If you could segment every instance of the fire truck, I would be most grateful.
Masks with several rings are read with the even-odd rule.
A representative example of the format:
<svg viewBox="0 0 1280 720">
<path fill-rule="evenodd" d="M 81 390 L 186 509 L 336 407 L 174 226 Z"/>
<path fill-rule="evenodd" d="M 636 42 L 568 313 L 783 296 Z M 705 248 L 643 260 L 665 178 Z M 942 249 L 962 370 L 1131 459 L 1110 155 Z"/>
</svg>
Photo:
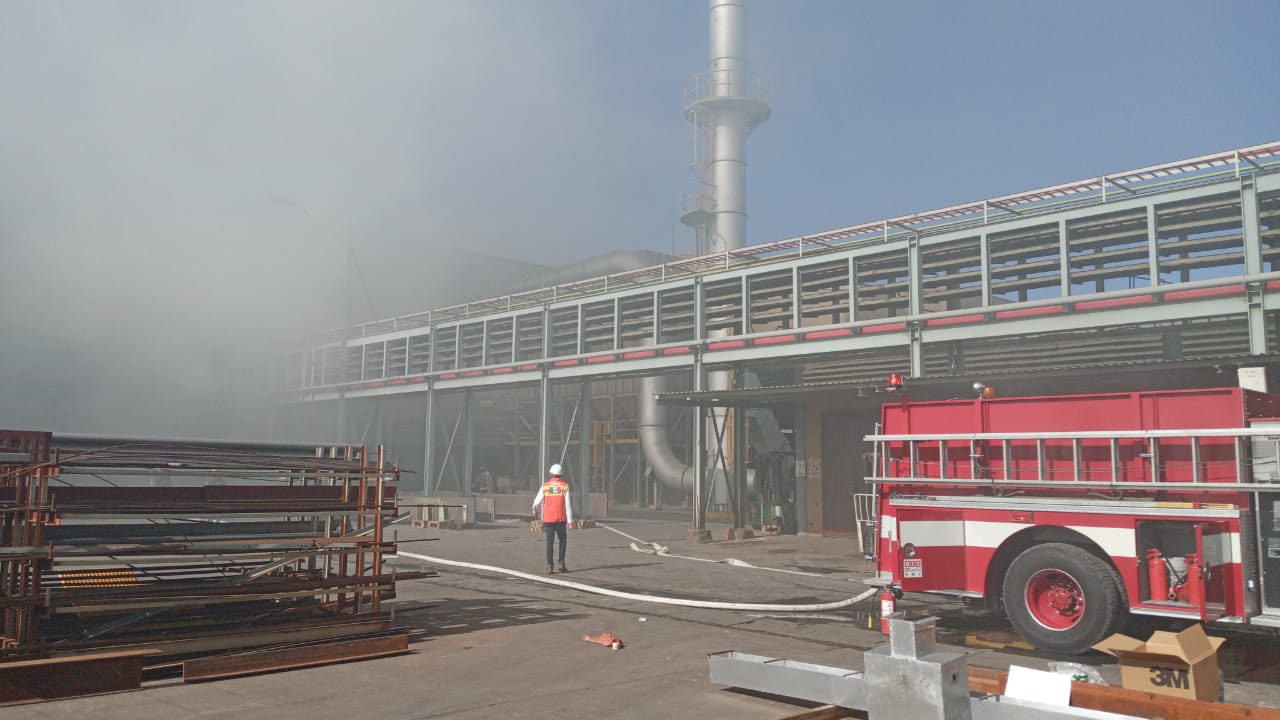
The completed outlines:
<svg viewBox="0 0 1280 720">
<path fill-rule="evenodd" d="M 1080 653 L 1124 626 L 1132 615 L 1148 615 L 1192 621 L 1280 627 L 1280 396 L 1234 387 L 1030 397 L 997 397 L 989 388 L 973 399 L 913 402 L 904 395 L 883 405 L 881 426 L 870 436 L 876 506 L 876 582 L 896 594 L 921 592 L 959 596 L 994 609 L 1002 606 L 1014 628 L 1036 648 L 1062 653 Z"/>
</svg>

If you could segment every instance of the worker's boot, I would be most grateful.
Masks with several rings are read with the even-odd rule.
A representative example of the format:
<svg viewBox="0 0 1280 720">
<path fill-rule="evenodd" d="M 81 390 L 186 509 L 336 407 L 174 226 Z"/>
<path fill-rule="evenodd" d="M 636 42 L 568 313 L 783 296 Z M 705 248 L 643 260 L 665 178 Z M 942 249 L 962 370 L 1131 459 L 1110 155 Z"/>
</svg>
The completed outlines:
<svg viewBox="0 0 1280 720">
<path fill-rule="evenodd" d="M 564 573 L 568 572 L 565 562 L 561 561 L 558 567 L 559 572 Z"/>
<path fill-rule="evenodd" d="M 553 565 L 549 564 L 548 564 L 546 570 L 547 574 L 552 574 L 554 573 L 554 569 Z"/>
</svg>

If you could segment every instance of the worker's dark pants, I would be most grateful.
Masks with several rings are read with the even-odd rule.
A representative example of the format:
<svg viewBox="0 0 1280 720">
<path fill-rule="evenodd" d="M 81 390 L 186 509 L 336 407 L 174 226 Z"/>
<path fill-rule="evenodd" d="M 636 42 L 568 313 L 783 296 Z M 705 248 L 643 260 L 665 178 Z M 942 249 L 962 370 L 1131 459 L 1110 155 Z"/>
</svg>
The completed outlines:
<svg viewBox="0 0 1280 720">
<path fill-rule="evenodd" d="M 566 554 L 567 534 L 566 530 L 567 522 L 544 522 L 543 525 L 546 538 L 546 561 L 548 566 L 553 565 L 553 549 L 555 537 L 559 537 L 559 562 L 564 564 Z"/>
</svg>

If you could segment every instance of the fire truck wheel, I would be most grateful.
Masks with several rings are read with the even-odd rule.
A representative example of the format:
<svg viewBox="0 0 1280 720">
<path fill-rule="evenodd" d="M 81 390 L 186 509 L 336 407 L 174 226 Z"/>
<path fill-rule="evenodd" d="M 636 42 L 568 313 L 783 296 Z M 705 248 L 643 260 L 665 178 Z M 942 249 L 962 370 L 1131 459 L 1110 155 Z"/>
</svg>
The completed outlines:
<svg viewBox="0 0 1280 720">
<path fill-rule="evenodd" d="M 1083 652 L 1119 629 L 1126 615 L 1121 580 L 1113 568 L 1102 559 L 1082 548 L 1064 543 L 1045 543 L 1028 549 L 1016 557 L 1010 565 L 1003 586 L 1003 602 L 1012 625 L 1024 638 L 1038 649 L 1071 654 Z"/>
</svg>

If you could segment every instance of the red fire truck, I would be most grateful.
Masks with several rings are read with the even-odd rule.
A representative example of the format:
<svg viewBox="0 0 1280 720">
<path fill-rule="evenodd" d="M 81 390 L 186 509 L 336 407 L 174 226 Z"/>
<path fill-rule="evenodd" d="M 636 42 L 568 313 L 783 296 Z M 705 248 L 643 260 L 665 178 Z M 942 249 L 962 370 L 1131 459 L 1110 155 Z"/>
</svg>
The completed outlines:
<svg viewBox="0 0 1280 720">
<path fill-rule="evenodd" d="M 1154 615 L 1195 621 L 1280 626 L 1280 396 L 1230 387 L 1207 389 L 1002 398 L 989 391 L 974 399 L 885 403 L 879 433 L 871 436 L 878 515 L 877 582 L 896 592 L 942 593 L 1003 607 L 1016 631 L 1038 648 L 1066 653 L 1081 652 L 1124 626 L 1130 615 Z"/>
</svg>

